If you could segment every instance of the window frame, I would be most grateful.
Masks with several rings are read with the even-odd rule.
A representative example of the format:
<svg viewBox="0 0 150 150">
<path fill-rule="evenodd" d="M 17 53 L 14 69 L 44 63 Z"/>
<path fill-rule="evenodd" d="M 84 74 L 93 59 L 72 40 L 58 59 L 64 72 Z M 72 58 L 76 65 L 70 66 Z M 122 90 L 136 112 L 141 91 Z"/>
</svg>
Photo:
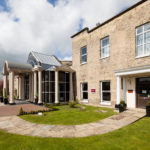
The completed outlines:
<svg viewBox="0 0 150 150">
<path fill-rule="evenodd" d="M 110 36 L 107 36 L 101 39 L 100 40 L 100 59 L 102 59 L 110 57 Z M 109 50 L 108 56 L 103 56 L 102 58 L 102 50 L 103 48 L 107 48 L 108 46 Z M 109 44 L 106 46 L 102 46 L 102 41 L 106 39 L 109 39 Z"/>
<path fill-rule="evenodd" d="M 111 83 L 108 79 L 107 81 L 100 81 L 100 93 L 101 97 L 100 104 L 105 105 L 111 105 Z M 103 90 L 102 88 L 102 84 L 106 82 L 109 82 L 110 84 L 110 90 Z M 103 93 L 110 93 L 110 101 L 103 100 Z"/>
<path fill-rule="evenodd" d="M 146 54 L 144 54 L 145 49 L 145 45 L 148 44 L 150 44 L 150 42 L 146 43 L 144 38 L 145 34 L 146 33 L 150 32 L 150 29 L 146 31 L 145 30 L 145 26 L 149 24 L 150 26 L 150 22 L 149 22 L 147 23 L 146 23 L 137 27 L 136 28 L 136 32 L 135 45 L 136 51 L 135 52 L 136 54 L 135 55 L 136 57 L 134 58 L 139 58 L 143 57 L 150 56 L 150 52 Z M 140 35 L 142 35 L 143 39 L 142 44 L 137 45 L 137 37 Z M 137 55 L 137 48 L 140 46 L 142 46 L 142 55 Z M 139 28 L 142 28 L 142 32 L 141 33 L 137 33 L 137 32 Z"/>
<path fill-rule="evenodd" d="M 88 88 L 88 82 L 82 82 L 81 85 L 81 96 L 82 102 L 84 102 L 88 103 L 88 99 L 83 99 L 83 93 L 86 92 L 87 92 L 88 96 L 89 95 Z M 83 84 L 87 84 L 87 91 L 84 91 L 83 88 Z"/>
<path fill-rule="evenodd" d="M 80 48 L 80 64 L 82 65 L 87 63 L 87 46 L 86 45 Z M 85 48 L 86 48 L 86 54 L 82 54 L 82 49 Z M 86 56 L 86 61 L 84 62 L 82 61 L 82 57 L 85 56 Z"/>
</svg>

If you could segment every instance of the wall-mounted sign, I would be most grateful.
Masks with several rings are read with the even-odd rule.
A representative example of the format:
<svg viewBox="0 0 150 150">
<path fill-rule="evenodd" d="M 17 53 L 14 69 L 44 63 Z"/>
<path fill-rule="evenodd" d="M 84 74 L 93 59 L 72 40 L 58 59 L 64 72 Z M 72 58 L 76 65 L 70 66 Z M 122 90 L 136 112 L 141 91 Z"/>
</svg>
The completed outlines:
<svg viewBox="0 0 150 150">
<path fill-rule="evenodd" d="M 128 90 L 128 93 L 133 93 L 133 90 Z"/>
<path fill-rule="evenodd" d="M 95 89 L 91 89 L 91 92 L 94 93 L 97 91 Z"/>
</svg>

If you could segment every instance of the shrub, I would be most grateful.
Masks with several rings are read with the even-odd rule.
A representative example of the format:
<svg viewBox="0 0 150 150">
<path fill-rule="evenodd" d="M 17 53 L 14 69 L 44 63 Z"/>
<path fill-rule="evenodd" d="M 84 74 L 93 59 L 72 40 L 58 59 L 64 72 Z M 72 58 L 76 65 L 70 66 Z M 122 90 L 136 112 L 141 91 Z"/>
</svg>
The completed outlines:
<svg viewBox="0 0 150 150">
<path fill-rule="evenodd" d="M 79 104 L 79 100 L 77 99 L 75 100 L 76 104 Z"/>
<path fill-rule="evenodd" d="M 69 101 L 69 107 L 71 108 L 75 108 L 76 106 L 76 102 L 75 101 L 71 101 L 70 103 Z"/>
<path fill-rule="evenodd" d="M 125 101 L 121 100 L 120 102 L 120 106 L 123 107 L 127 106 L 126 105 Z"/>
<path fill-rule="evenodd" d="M 23 115 L 24 113 L 23 108 L 22 110 L 22 106 L 19 111 L 19 115 Z"/>
<path fill-rule="evenodd" d="M 147 104 L 148 107 L 150 107 L 150 100 Z"/>
</svg>

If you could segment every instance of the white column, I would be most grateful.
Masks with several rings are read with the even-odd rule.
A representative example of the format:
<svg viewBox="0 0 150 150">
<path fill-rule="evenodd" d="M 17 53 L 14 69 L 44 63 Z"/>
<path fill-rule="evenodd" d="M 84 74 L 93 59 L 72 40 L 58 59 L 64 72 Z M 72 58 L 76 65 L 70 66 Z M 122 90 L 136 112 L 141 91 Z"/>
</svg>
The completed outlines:
<svg viewBox="0 0 150 150">
<path fill-rule="evenodd" d="M 14 99 L 14 72 L 10 72 L 9 75 L 9 89 L 10 93 L 9 97 L 10 95 L 9 99 L 9 103 L 12 104 L 15 102 Z"/>
<path fill-rule="evenodd" d="M 21 84 L 22 81 L 20 76 L 19 79 L 19 99 L 23 98 L 22 97 L 21 95 L 22 91 L 21 93 L 22 82 Z"/>
<path fill-rule="evenodd" d="M 55 103 L 59 103 L 58 94 L 59 90 L 58 89 L 58 71 L 55 71 Z"/>
<path fill-rule="evenodd" d="M 25 99 L 25 89 L 24 85 L 25 79 L 23 75 L 21 78 L 21 99 Z"/>
<path fill-rule="evenodd" d="M 72 73 L 70 73 L 70 101 L 73 101 L 73 88 L 72 77 Z"/>
<path fill-rule="evenodd" d="M 34 100 L 36 98 L 37 90 L 37 72 L 34 72 Z"/>
<path fill-rule="evenodd" d="M 38 84 L 39 86 L 38 91 L 39 89 L 38 94 L 38 104 L 42 104 L 42 72 L 40 71 L 38 71 L 38 80 L 39 84 Z"/>
<path fill-rule="evenodd" d="M 3 97 L 6 96 L 7 96 L 7 75 L 4 75 L 3 78 Z"/>
<path fill-rule="evenodd" d="M 126 80 L 124 76 L 123 78 L 123 94 L 124 100 L 126 103 Z"/>
<path fill-rule="evenodd" d="M 34 74 L 32 72 L 32 90 L 31 99 L 33 103 L 34 101 Z"/>
<path fill-rule="evenodd" d="M 32 92 L 32 74 L 29 74 L 29 99 L 31 102 Z"/>
<path fill-rule="evenodd" d="M 120 104 L 120 88 L 121 80 L 120 76 L 117 76 L 117 104 Z"/>
</svg>

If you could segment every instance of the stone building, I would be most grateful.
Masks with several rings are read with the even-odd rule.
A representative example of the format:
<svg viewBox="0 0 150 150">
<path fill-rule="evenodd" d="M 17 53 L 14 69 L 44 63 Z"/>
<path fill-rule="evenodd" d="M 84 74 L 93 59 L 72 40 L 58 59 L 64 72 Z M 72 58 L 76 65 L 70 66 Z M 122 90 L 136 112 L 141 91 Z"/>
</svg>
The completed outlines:
<svg viewBox="0 0 150 150">
<path fill-rule="evenodd" d="M 120 99 L 126 101 L 128 107 L 132 108 L 139 107 L 144 107 L 150 99 L 150 0 L 143 0 L 123 12 L 101 24 L 90 30 L 87 28 L 84 29 L 72 36 L 72 57 L 73 61 L 72 68 L 76 71 L 77 87 L 77 98 L 81 101 L 85 103 L 113 106 L 120 103 Z"/>
</svg>

